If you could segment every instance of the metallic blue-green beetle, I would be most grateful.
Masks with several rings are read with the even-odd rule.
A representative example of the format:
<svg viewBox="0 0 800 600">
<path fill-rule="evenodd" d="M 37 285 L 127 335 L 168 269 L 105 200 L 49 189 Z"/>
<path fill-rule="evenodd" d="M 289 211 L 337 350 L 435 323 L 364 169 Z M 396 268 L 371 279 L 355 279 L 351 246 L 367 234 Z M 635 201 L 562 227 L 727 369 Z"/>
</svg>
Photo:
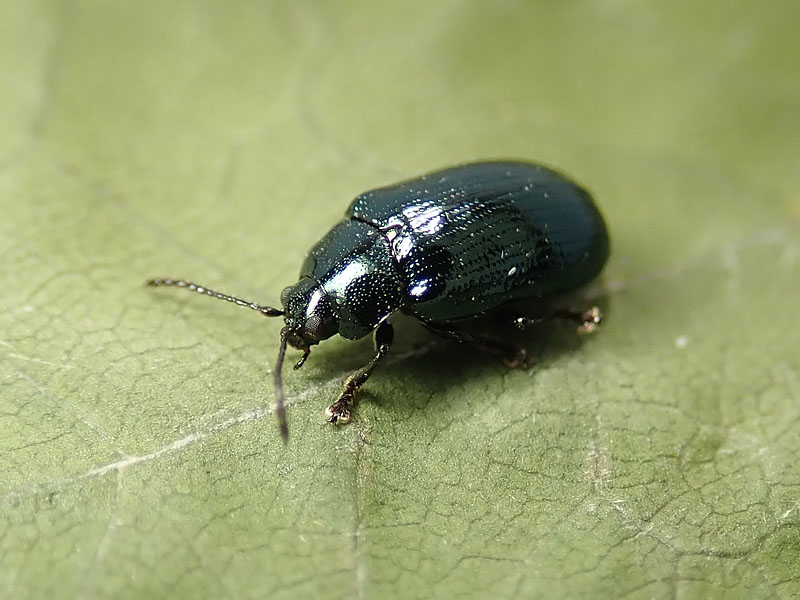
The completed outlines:
<svg viewBox="0 0 800 600">
<path fill-rule="evenodd" d="M 285 321 L 275 370 L 276 410 L 284 440 L 288 438 L 282 383 L 282 366 L 287 344 L 304 352 L 294 368 L 302 367 L 313 345 L 338 333 L 351 341 L 375 332 L 376 354 L 368 364 L 347 378 L 342 394 L 327 410 L 329 422 L 347 423 L 354 396 L 388 351 L 394 334 L 388 319 L 399 310 L 416 318 L 432 331 L 462 341 L 471 341 L 502 354 L 512 363 L 524 361 L 524 352 L 495 338 L 467 331 L 477 319 L 502 313 L 508 316 L 510 324 L 521 328 L 554 316 L 575 320 L 582 331 L 594 331 L 602 316 L 595 306 L 581 312 L 555 308 L 554 299 L 584 287 L 600 273 L 609 255 L 609 238 L 605 222 L 588 192 L 564 176 L 544 166 L 516 160 L 472 163 L 436 171 L 418 178 L 366 192 L 352 202 L 341 221 L 311 249 L 301 269 L 299 281 L 281 293 L 282 310 L 249 302 L 180 279 L 150 279 L 151 286 L 178 286 L 257 310 L 265 316 L 283 316 Z"/>
</svg>

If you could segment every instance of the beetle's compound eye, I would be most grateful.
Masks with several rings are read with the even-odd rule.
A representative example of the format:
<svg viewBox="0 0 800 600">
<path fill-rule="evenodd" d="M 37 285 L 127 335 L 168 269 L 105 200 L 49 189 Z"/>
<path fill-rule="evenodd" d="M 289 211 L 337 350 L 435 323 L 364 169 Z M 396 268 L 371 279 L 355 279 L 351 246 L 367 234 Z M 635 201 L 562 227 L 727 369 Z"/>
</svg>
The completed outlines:
<svg viewBox="0 0 800 600">
<path fill-rule="evenodd" d="M 294 286 L 288 286 L 281 291 L 280 298 L 281 304 L 285 307 L 288 301 L 288 300 L 292 293 Z"/>
<path fill-rule="evenodd" d="M 302 335 L 311 344 L 328 338 L 337 333 L 339 321 L 333 310 L 329 296 L 325 292 L 322 287 L 316 286 L 306 298 L 305 310 L 303 316 Z"/>
<path fill-rule="evenodd" d="M 305 323 L 304 328 L 308 333 L 320 331 L 323 327 L 324 315 L 319 312 L 312 312 L 307 315 L 307 319 Z"/>
</svg>

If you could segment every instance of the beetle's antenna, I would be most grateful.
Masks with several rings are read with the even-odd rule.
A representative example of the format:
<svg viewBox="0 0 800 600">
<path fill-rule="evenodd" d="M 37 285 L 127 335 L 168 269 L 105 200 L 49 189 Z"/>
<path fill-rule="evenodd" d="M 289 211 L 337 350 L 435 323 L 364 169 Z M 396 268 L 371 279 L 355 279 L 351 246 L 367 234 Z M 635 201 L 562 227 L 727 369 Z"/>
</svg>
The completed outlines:
<svg viewBox="0 0 800 600">
<path fill-rule="evenodd" d="M 281 436 L 285 445 L 288 441 L 289 432 L 286 417 L 284 395 L 282 379 L 282 371 L 287 344 L 287 337 L 288 331 L 285 326 L 281 331 L 281 341 L 274 371 L 275 410 L 279 425 Z"/>
<path fill-rule="evenodd" d="M 274 317 L 283 315 L 285 311 L 267 306 L 262 306 L 254 302 L 249 302 L 245 300 L 209 289 L 209 288 L 184 280 L 176 280 L 168 278 L 157 278 L 146 281 L 146 285 L 153 287 L 167 287 L 171 286 L 183 288 L 192 291 L 218 299 L 227 301 L 237 305 L 247 307 L 256 311 L 267 317 Z"/>
</svg>

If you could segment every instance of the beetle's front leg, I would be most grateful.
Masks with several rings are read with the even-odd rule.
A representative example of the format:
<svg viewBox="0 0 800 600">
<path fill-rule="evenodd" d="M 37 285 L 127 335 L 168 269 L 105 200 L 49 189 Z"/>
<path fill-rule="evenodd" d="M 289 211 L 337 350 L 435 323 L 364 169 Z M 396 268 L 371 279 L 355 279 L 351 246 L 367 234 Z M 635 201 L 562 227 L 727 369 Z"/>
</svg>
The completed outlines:
<svg viewBox="0 0 800 600">
<path fill-rule="evenodd" d="M 344 389 L 335 403 L 329 406 L 326 412 L 329 422 L 336 424 L 343 424 L 350 421 L 350 410 L 353 404 L 355 395 L 362 385 L 367 381 L 378 364 L 389 351 L 393 338 L 393 327 L 384 320 L 375 331 L 374 338 L 376 353 L 369 363 L 349 376 L 345 382 Z"/>
</svg>

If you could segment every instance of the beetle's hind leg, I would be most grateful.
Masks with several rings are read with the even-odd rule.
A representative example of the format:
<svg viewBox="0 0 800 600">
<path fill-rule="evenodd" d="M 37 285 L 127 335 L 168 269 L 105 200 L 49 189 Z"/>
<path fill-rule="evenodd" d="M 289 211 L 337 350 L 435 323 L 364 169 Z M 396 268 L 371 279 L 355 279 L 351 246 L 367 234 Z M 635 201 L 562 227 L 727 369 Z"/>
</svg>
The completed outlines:
<svg viewBox="0 0 800 600">
<path fill-rule="evenodd" d="M 521 346 L 512 344 L 482 333 L 472 333 L 454 327 L 448 324 L 429 322 L 424 322 L 425 326 L 434 333 L 443 337 L 460 342 L 472 344 L 490 353 L 500 356 L 509 368 L 528 367 L 528 354 L 526 349 Z"/>
<path fill-rule="evenodd" d="M 567 309 L 560 309 L 539 318 L 531 318 L 522 316 L 516 317 L 512 320 L 513 325 L 519 329 L 524 330 L 530 327 L 551 319 L 556 318 L 572 321 L 578 325 L 577 330 L 578 334 L 589 334 L 595 332 L 602 321 L 603 316 L 601 310 L 596 306 L 592 306 L 582 311 Z"/>
<path fill-rule="evenodd" d="M 374 337 L 376 353 L 369 363 L 349 376 L 345 382 L 344 389 L 335 403 L 329 406 L 326 412 L 329 422 L 336 424 L 343 424 L 350 421 L 350 413 L 354 400 L 355 395 L 360 388 L 369 378 L 377 366 L 389 350 L 393 339 L 393 328 L 389 323 L 384 321 L 375 331 Z"/>
</svg>

